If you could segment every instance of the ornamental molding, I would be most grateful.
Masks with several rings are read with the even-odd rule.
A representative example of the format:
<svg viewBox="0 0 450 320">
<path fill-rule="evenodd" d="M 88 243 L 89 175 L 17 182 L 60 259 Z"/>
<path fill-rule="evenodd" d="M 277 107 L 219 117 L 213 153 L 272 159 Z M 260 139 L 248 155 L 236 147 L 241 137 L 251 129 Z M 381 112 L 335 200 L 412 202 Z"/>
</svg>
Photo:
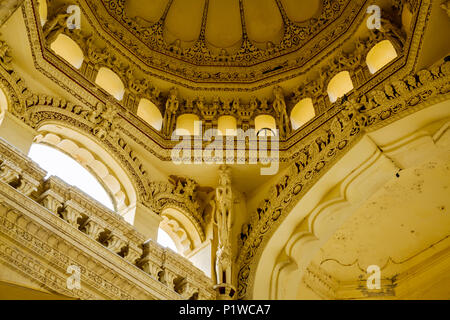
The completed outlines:
<svg viewBox="0 0 450 320">
<path fill-rule="evenodd" d="M 215 296 L 211 280 L 193 266 L 189 261 L 151 241 L 144 243 L 145 238 L 118 215 L 100 206 L 78 190 L 53 177 L 44 181 L 45 173 L 18 151 L 0 140 L 1 153 L 0 176 L 0 247 L 3 252 L 1 259 L 13 267 L 23 270 L 33 267 L 33 272 L 27 272 L 27 276 L 41 284 L 62 294 L 87 299 L 187 299 L 192 296 L 186 296 L 194 287 L 198 298 L 211 299 Z M 64 275 L 69 265 L 77 265 L 82 268 L 82 290 L 68 294 Z M 162 260 L 151 265 L 160 268 L 162 272 L 171 273 L 186 283 L 177 290 L 159 274 L 150 274 L 149 260 L 154 261 L 156 252 L 161 252 Z M 36 261 L 24 266 L 22 261 Z M 49 274 L 56 275 L 51 277 L 44 276 Z M 149 251 L 149 245 L 154 249 Z"/>
<path fill-rule="evenodd" d="M 49 49 L 49 44 L 37 22 L 34 4 L 31 0 L 26 3 L 24 15 L 32 49 L 36 68 L 86 105 L 94 107 L 99 101 L 116 105 L 119 116 L 125 120 L 123 126 L 127 127 L 126 131 L 133 136 L 133 140 L 164 161 L 169 160 L 169 154 L 173 144 L 162 134 L 158 132 L 135 115 L 139 99 L 144 97 L 153 102 L 164 115 L 170 96 L 149 82 L 148 78 L 135 78 L 139 72 L 136 63 L 127 60 L 121 51 L 95 30 L 82 34 L 78 30 L 74 32 L 62 29 L 54 31 L 65 33 L 78 43 L 85 53 L 85 60 L 81 69 L 77 71 Z M 308 72 L 301 72 L 306 81 L 283 93 L 288 114 L 300 98 L 306 95 L 312 98 L 316 109 L 316 118 L 307 126 L 286 136 L 280 146 L 280 150 L 292 155 L 292 148 L 300 138 L 317 129 L 336 108 L 342 101 L 330 104 L 325 88 L 332 76 L 342 70 L 349 70 L 355 82 L 355 91 L 362 92 L 369 91 L 389 77 L 400 77 L 410 72 L 414 66 L 414 60 L 406 57 L 416 55 L 419 47 L 421 30 L 428 7 L 425 0 L 415 16 L 418 22 L 416 27 L 418 31 L 407 37 L 390 21 L 388 15 L 383 21 L 385 28 L 378 32 L 367 31 L 367 36 L 356 39 L 357 46 L 354 52 L 343 52 L 341 46 L 353 36 L 351 35 L 334 47 L 331 55 L 323 55 L 319 64 L 312 65 Z M 186 97 L 178 96 L 179 106 L 176 116 L 186 113 L 195 113 L 205 124 L 205 128 L 216 127 L 218 118 L 223 115 L 236 115 L 239 120 L 238 127 L 245 130 L 254 126 L 254 117 L 261 114 L 269 114 L 278 119 L 277 113 L 272 105 L 273 101 L 265 98 L 252 97 L 250 103 L 243 103 L 238 96 L 225 98 L 218 95 L 211 100 L 206 100 L 202 95 L 195 97 Z M 370 75 L 363 58 L 373 44 L 384 39 L 389 39 L 395 46 L 399 56 L 390 66 L 374 75 Z M 126 87 L 125 98 L 120 102 L 114 99 L 93 83 L 96 72 L 101 66 L 106 66 L 116 72 L 122 79 Z M 74 90 L 73 81 L 83 87 L 83 94 L 79 94 L 79 90 Z M 172 128 L 166 129 L 166 122 L 162 129 L 170 136 Z M 106 47 L 97 47 L 99 42 L 106 42 Z M 359 19 L 357 27 L 363 22 L 364 16 Z M 316 80 L 314 74 L 321 74 Z M 281 154 L 281 160 L 288 158 Z M 214 110 L 213 115 L 209 110 Z M 54 69 L 57 64 L 58 70 Z"/>
<path fill-rule="evenodd" d="M 304 148 L 298 154 L 294 162 L 276 185 L 272 186 L 267 196 L 253 213 L 246 234 L 241 235 L 243 242 L 238 258 L 239 270 L 238 278 L 239 284 L 239 298 L 246 298 L 252 287 L 257 263 L 264 247 L 270 237 L 286 216 L 300 199 L 331 166 L 335 163 L 367 132 L 373 131 L 419 110 L 450 98 L 450 61 L 444 61 L 429 68 L 407 76 L 401 80 L 396 80 L 385 87 L 385 90 L 378 90 L 374 92 L 374 96 L 379 97 L 378 103 L 369 103 L 364 95 L 360 100 L 347 100 L 338 114 L 330 121 L 321 126 L 320 132 L 302 141 Z"/>
</svg>

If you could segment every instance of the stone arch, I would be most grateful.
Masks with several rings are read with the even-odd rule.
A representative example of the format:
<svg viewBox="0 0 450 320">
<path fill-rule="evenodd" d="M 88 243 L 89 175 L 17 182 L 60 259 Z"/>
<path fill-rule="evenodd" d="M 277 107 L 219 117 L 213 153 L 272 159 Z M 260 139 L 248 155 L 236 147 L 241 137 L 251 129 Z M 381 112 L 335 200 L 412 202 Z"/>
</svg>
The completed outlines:
<svg viewBox="0 0 450 320">
<path fill-rule="evenodd" d="M 148 99 L 142 98 L 139 103 L 137 111 L 137 115 L 147 123 L 157 130 L 161 130 L 162 126 L 163 120 L 161 112 L 157 106 L 152 102 Z"/>
<path fill-rule="evenodd" d="M 42 143 L 53 147 L 68 155 L 79 163 L 96 177 L 110 195 L 119 214 L 124 214 L 128 213 L 135 208 L 138 196 L 136 189 L 126 170 L 106 149 L 91 138 L 67 126 L 63 126 L 60 124 L 46 123 L 37 128 L 38 134 L 35 138 L 35 143 Z"/>
<path fill-rule="evenodd" d="M 55 40 L 51 43 L 50 47 L 54 52 L 65 60 L 77 69 L 81 68 L 84 58 L 84 54 L 82 50 L 78 44 L 72 39 L 68 36 L 64 34 L 59 34 Z"/>
<path fill-rule="evenodd" d="M 301 100 L 294 106 L 294 107 L 291 112 L 290 118 L 291 118 L 292 127 L 295 131 L 296 130 L 302 126 L 315 117 L 315 111 L 312 99 L 310 98 L 306 98 Z"/>
<path fill-rule="evenodd" d="M 123 99 L 125 92 L 125 88 L 124 84 L 122 80 L 115 72 L 110 69 L 106 67 L 100 67 L 96 76 L 95 83 L 98 85 L 108 93 L 115 97 L 116 99 L 120 101 Z"/>
<path fill-rule="evenodd" d="M 397 57 L 397 53 L 392 43 L 388 40 L 383 40 L 373 46 L 368 53 L 366 57 L 366 63 L 368 67 L 370 72 L 373 74 L 381 69 Z"/>
<path fill-rule="evenodd" d="M 341 71 L 332 78 L 329 82 L 327 87 L 327 91 L 329 98 L 332 103 L 336 102 L 338 99 L 353 90 L 354 86 L 349 72 L 347 71 Z"/>
</svg>

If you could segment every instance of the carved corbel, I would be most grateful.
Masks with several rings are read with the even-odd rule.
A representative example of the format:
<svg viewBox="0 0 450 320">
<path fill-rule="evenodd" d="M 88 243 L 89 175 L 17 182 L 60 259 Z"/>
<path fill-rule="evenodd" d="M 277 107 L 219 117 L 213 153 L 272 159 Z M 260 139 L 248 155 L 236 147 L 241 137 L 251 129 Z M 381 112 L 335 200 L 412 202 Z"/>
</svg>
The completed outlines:
<svg viewBox="0 0 450 320">
<path fill-rule="evenodd" d="M 61 195 L 50 189 L 43 193 L 40 197 L 39 202 L 46 208 L 50 211 L 55 214 L 58 214 L 58 210 L 63 207 L 64 199 Z"/>
<path fill-rule="evenodd" d="M 128 248 L 128 252 L 126 256 L 125 257 L 126 260 L 132 264 L 133 264 L 142 256 L 143 250 L 140 248 L 134 245 L 130 244 Z"/>
<path fill-rule="evenodd" d="M 188 282 L 186 282 L 183 286 L 182 290 L 181 295 L 183 298 L 183 299 L 187 300 L 194 296 L 197 292 L 197 294 L 199 293 L 199 289 Z"/>
<path fill-rule="evenodd" d="M 95 240 L 98 240 L 99 236 L 105 229 L 99 223 L 91 219 L 87 221 L 84 227 L 86 234 Z"/>
<path fill-rule="evenodd" d="M 0 168 L 0 181 L 1 181 L 8 184 L 18 179 L 21 171 L 21 169 L 13 163 L 9 161 L 3 161 Z"/>
<path fill-rule="evenodd" d="M 64 211 L 60 212 L 64 220 L 74 227 L 78 229 L 79 227 L 78 219 L 82 217 L 82 213 L 80 213 L 84 210 L 77 204 L 71 200 L 70 200 L 65 203 L 65 207 Z"/>
<path fill-rule="evenodd" d="M 112 234 L 107 241 L 107 248 L 112 251 L 116 253 L 120 253 L 122 249 L 125 245 L 125 243 L 118 235 Z"/>
<path fill-rule="evenodd" d="M 33 178 L 29 175 L 25 173 L 23 173 L 21 178 L 19 187 L 17 189 L 18 191 L 27 196 L 29 196 L 39 188 L 40 182 Z"/>
<path fill-rule="evenodd" d="M 159 273 L 164 270 L 162 268 L 157 262 L 152 260 L 148 257 L 146 258 L 145 258 L 141 264 L 141 266 L 144 272 L 148 273 L 151 277 L 158 281 L 159 281 Z"/>
<path fill-rule="evenodd" d="M 178 276 L 176 273 L 166 268 L 165 270 L 164 268 L 163 278 L 165 283 L 171 290 L 175 290 L 175 280 Z"/>
</svg>

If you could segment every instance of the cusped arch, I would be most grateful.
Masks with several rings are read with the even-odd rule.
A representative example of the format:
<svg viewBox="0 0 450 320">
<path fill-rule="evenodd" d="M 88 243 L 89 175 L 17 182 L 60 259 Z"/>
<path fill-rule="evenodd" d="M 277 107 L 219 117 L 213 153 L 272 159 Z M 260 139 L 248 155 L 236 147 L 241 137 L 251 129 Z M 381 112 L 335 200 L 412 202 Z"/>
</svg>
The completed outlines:
<svg viewBox="0 0 450 320">
<path fill-rule="evenodd" d="M 137 193 L 134 186 L 125 169 L 111 156 L 107 150 L 89 137 L 70 128 L 56 124 L 43 124 L 38 130 L 38 134 L 35 139 L 35 143 L 42 143 L 53 147 L 68 155 L 94 175 L 110 195 L 119 214 L 123 214 L 127 213 L 135 207 L 137 200 Z"/>
<path fill-rule="evenodd" d="M 204 235 L 200 233 L 197 225 L 195 225 L 189 217 L 189 213 L 176 205 L 170 204 L 163 208 L 160 214 L 163 219 L 161 226 L 161 228 L 171 236 L 180 252 L 186 255 L 201 244 L 204 239 Z"/>
<path fill-rule="evenodd" d="M 96 84 L 102 88 L 108 93 L 115 97 L 117 100 L 122 101 L 125 91 L 125 87 L 121 79 L 115 72 L 110 69 L 106 67 L 101 67 L 98 72 L 95 81 Z"/>
</svg>

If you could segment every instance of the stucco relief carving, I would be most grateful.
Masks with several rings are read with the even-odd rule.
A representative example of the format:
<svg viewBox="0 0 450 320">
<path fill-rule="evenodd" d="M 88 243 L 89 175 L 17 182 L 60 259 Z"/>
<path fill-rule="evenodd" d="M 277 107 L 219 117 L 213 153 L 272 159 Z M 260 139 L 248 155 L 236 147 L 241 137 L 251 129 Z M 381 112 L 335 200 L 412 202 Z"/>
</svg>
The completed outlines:
<svg viewBox="0 0 450 320">
<path fill-rule="evenodd" d="M 450 90 L 450 61 L 445 61 L 432 67 L 407 76 L 403 79 L 385 85 L 385 89 L 372 92 L 355 100 L 345 101 L 341 110 L 333 120 L 324 125 L 318 133 L 310 137 L 303 143 L 308 146 L 299 153 L 297 158 L 291 167 L 289 175 L 285 177 L 271 189 L 267 197 L 256 210 L 251 221 L 251 227 L 239 255 L 240 270 L 239 275 L 239 297 L 245 297 L 248 285 L 251 285 L 253 268 L 260 249 L 273 229 L 294 204 L 321 175 L 325 168 L 342 155 L 351 143 L 357 139 L 361 133 L 373 127 L 380 126 L 382 122 L 388 122 L 415 107 L 422 105 L 433 98 L 448 94 Z M 380 104 L 374 101 L 382 99 L 384 103 Z M 427 83 L 425 79 L 433 79 Z"/>
</svg>

